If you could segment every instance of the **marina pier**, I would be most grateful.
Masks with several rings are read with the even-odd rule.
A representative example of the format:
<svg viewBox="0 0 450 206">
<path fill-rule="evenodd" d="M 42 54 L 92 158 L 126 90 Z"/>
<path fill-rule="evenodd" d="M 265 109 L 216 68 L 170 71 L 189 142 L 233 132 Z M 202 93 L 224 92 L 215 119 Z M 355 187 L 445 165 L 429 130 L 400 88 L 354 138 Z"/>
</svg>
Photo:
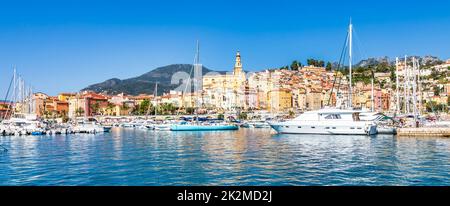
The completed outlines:
<svg viewBox="0 0 450 206">
<path fill-rule="evenodd" d="M 398 128 L 397 131 L 397 136 L 402 137 L 446 137 L 450 138 L 450 128 L 445 128 L 441 127 L 439 128 L 427 127 L 424 127 L 420 128 Z"/>
</svg>

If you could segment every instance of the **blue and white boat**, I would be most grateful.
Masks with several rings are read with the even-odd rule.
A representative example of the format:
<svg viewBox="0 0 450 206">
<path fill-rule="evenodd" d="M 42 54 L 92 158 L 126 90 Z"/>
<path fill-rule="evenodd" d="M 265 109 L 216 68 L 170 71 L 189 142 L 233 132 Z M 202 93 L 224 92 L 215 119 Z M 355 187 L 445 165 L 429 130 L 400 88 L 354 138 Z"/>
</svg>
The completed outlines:
<svg viewBox="0 0 450 206">
<path fill-rule="evenodd" d="M 182 122 L 178 124 L 174 124 L 170 126 L 170 130 L 173 131 L 208 131 L 229 130 L 237 130 L 240 128 L 236 125 L 222 122 L 217 122 L 199 123 L 198 109 L 195 109 L 195 123 L 194 120 L 191 124 L 185 123 L 187 122 Z M 192 73 L 194 69 L 196 72 L 202 73 L 201 70 L 202 70 L 202 66 L 199 62 L 199 45 L 197 41 L 197 50 L 195 58 L 195 62 L 191 70 L 191 74 Z M 194 83 L 195 83 L 194 87 L 199 87 L 198 82 L 200 82 L 200 80 L 199 79 L 195 79 Z M 186 84 L 186 86 L 185 91 L 187 88 L 188 84 Z M 188 82 L 191 81 L 190 76 Z M 198 101 L 197 103 L 197 100 L 195 105 L 197 105 Z M 193 77 L 197 78 L 196 76 Z"/>
</svg>

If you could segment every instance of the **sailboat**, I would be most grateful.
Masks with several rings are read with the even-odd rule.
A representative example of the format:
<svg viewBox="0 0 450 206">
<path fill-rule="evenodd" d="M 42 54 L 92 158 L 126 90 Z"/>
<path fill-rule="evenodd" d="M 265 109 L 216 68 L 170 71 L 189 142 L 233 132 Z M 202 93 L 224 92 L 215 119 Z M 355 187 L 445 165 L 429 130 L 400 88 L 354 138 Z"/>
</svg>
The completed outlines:
<svg viewBox="0 0 450 206">
<path fill-rule="evenodd" d="M 14 66 L 14 71 L 13 78 L 11 83 L 13 87 L 12 94 L 13 99 L 11 103 L 12 105 L 7 112 L 11 114 L 11 118 L 2 122 L 2 133 L 10 133 L 16 135 L 41 135 L 45 133 L 44 125 L 39 121 L 35 112 L 33 98 L 33 94 L 31 88 L 26 89 L 24 80 L 20 77 L 21 76 L 17 77 L 16 69 Z M 4 118 L 7 117 L 6 113 Z M 16 106 L 20 105 L 20 107 Z"/>
<path fill-rule="evenodd" d="M 269 122 L 270 126 L 279 133 L 288 134 L 322 134 L 327 135 L 331 134 L 336 135 L 373 135 L 377 133 L 376 124 L 372 121 L 367 121 L 360 119 L 365 112 L 352 109 L 352 66 L 353 62 L 352 57 L 352 40 L 353 26 L 350 22 L 346 44 L 348 43 L 349 53 L 349 94 L 346 109 L 336 108 L 326 108 L 314 111 L 309 111 L 302 114 L 293 120 L 285 121 Z"/>
<path fill-rule="evenodd" d="M 155 89 L 155 109 L 154 113 L 155 117 L 155 123 L 153 125 L 153 129 L 156 131 L 168 131 L 170 130 L 171 124 L 164 121 L 158 122 L 157 118 L 156 120 L 157 114 L 157 104 L 158 106 L 157 97 L 158 85 L 156 82 Z"/>
<path fill-rule="evenodd" d="M 171 132 L 172 131 L 208 131 L 229 130 L 238 130 L 239 128 L 237 125 L 219 122 L 215 122 L 201 123 L 199 121 L 198 111 L 198 107 L 196 107 L 195 112 L 195 121 L 189 122 L 191 123 L 185 122 L 183 122 L 179 124 L 175 124 L 170 127 Z M 201 75 L 197 74 L 202 74 L 201 72 L 202 66 L 199 62 L 199 44 L 197 41 L 197 50 L 193 67 L 191 71 L 194 70 L 196 75 L 194 75 L 196 86 L 197 87 L 199 86 L 198 82 L 200 82 Z M 191 84 L 187 84 L 186 87 L 187 89 L 187 86 Z M 198 88 L 196 89 L 200 89 L 202 88 Z M 195 101 L 196 103 L 197 105 L 197 101 Z M 190 76 L 189 79 L 190 81 Z"/>
</svg>

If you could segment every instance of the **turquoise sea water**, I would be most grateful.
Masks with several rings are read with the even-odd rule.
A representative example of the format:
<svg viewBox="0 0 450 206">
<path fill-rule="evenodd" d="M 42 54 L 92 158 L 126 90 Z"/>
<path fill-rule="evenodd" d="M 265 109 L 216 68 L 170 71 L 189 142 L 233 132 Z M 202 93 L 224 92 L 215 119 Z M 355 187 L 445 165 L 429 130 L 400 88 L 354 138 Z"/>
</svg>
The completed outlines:
<svg viewBox="0 0 450 206">
<path fill-rule="evenodd" d="M 241 129 L 236 131 L 184 132 L 159 132 L 114 128 L 111 133 L 93 135 L 87 134 L 60 136 L 40 136 L 0 137 L 0 141 L 9 151 L 0 153 L 0 185 L 450 185 L 450 138 L 399 138 L 391 136 L 343 136 L 277 135 L 269 129 Z"/>
</svg>

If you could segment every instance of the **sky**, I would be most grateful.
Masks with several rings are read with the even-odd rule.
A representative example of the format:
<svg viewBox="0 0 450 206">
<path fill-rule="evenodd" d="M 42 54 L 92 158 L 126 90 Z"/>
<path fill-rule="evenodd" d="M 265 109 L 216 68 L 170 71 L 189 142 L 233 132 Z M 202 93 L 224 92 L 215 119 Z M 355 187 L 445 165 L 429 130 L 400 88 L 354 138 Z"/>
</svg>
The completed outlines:
<svg viewBox="0 0 450 206">
<path fill-rule="evenodd" d="M 123 79 L 137 76 L 158 67 L 176 63 L 193 63 L 196 41 L 200 41 L 200 62 L 210 69 L 230 71 L 234 65 L 235 52 L 240 50 L 244 70 L 255 71 L 287 65 L 294 60 L 299 60 L 305 63 L 307 58 L 315 58 L 333 62 L 338 61 L 345 38 L 350 18 L 355 26 L 355 61 L 369 57 L 416 55 L 433 55 L 443 59 L 450 59 L 450 2 L 430 0 L 426 1 L 391 1 L 383 0 L 351 1 L 313 1 L 261 0 L 257 1 L 233 0 L 197 1 L 193 0 L 179 1 L 170 0 L 158 1 L 111 1 L 79 0 L 51 1 L 45 0 L 37 1 L 5 1 L 0 2 L 0 95 L 0 99 L 4 98 L 13 72 L 12 67 L 16 66 L 18 72 L 34 90 L 53 95 L 63 92 L 75 92 L 89 85 L 113 78 Z"/>
</svg>

